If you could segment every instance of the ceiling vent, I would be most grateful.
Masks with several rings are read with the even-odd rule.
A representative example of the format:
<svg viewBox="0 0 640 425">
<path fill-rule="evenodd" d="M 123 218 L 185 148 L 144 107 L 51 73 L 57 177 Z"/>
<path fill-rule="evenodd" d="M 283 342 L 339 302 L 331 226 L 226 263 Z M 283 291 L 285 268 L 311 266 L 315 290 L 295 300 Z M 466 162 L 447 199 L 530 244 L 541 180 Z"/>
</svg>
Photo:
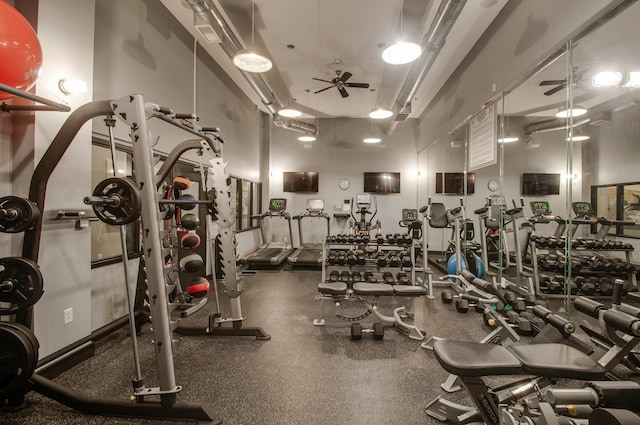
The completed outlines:
<svg viewBox="0 0 640 425">
<path fill-rule="evenodd" d="M 208 43 L 220 43 L 221 41 L 214 29 L 201 15 L 194 14 L 194 27 Z"/>
<path fill-rule="evenodd" d="M 394 121 L 398 122 L 402 122 L 407 120 L 407 119 L 411 113 L 411 103 L 410 103 L 405 106 L 400 106 L 398 105 L 399 110 L 396 113 L 394 117 Z"/>
</svg>

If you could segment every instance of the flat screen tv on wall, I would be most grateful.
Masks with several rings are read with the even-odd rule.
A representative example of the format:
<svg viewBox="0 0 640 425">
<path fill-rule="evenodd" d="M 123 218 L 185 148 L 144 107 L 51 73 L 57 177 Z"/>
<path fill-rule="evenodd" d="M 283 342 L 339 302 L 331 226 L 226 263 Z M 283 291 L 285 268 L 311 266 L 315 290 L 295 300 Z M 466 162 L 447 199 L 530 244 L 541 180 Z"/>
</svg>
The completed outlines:
<svg viewBox="0 0 640 425">
<path fill-rule="evenodd" d="M 319 176 L 318 172 L 304 171 L 306 172 L 283 172 L 283 192 L 305 193 L 318 192 L 318 184 Z"/>
<path fill-rule="evenodd" d="M 561 175 L 558 173 L 523 173 L 522 178 L 521 192 L 522 196 L 535 196 L 560 195 L 560 179 Z"/>
<path fill-rule="evenodd" d="M 364 192 L 371 193 L 385 194 L 400 193 L 400 172 L 364 172 Z"/>
<path fill-rule="evenodd" d="M 441 193 L 448 194 L 464 194 L 464 173 L 458 173 L 436 173 L 436 193 L 441 194 Z M 467 194 L 474 194 L 475 186 L 475 173 L 467 173 L 467 177 L 466 181 L 467 185 Z"/>
</svg>

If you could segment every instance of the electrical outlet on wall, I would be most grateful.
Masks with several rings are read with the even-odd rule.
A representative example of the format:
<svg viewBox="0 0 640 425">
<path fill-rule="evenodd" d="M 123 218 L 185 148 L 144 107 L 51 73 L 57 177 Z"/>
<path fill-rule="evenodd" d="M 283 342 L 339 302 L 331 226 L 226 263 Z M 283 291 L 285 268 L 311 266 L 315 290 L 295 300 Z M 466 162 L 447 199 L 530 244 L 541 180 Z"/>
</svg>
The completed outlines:
<svg viewBox="0 0 640 425">
<path fill-rule="evenodd" d="M 69 308 L 64 310 L 64 325 L 67 325 L 73 322 L 73 308 Z"/>
</svg>

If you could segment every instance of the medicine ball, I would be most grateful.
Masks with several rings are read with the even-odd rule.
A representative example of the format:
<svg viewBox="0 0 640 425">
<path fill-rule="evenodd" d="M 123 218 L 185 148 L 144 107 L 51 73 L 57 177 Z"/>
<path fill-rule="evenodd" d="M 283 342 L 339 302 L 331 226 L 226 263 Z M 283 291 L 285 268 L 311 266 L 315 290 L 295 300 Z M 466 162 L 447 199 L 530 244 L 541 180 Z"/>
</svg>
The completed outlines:
<svg viewBox="0 0 640 425">
<path fill-rule="evenodd" d="M 199 270 L 203 265 L 203 260 L 201 256 L 197 254 L 189 254 L 181 259 L 179 263 L 180 270 L 187 272 L 195 272 Z"/>
<path fill-rule="evenodd" d="M 189 188 L 191 183 L 192 182 L 188 179 L 184 177 L 180 176 L 174 178 L 173 183 L 174 188 L 181 190 L 185 190 Z"/>
<path fill-rule="evenodd" d="M 202 277 L 194 278 L 187 288 L 187 293 L 195 298 L 200 298 L 205 296 L 209 293 L 210 289 L 210 283 L 206 278 Z"/>
<path fill-rule="evenodd" d="M 35 83 L 40 74 L 42 66 L 42 49 L 35 32 L 27 20 L 14 8 L 5 1 L 0 1 L 0 83 L 25 91 L 29 90 Z M 0 91 L 0 100 L 11 98 L 12 94 Z"/>
<path fill-rule="evenodd" d="M 482 278 L 484 273 L 482 261 L 476 255 L 469 253 L 465 256 L 461 256 L 461 261 L 460 270 L 468 270 L 476 276 Z M 451 275 L 456 275 L 456 255 L 452 254 L 449 258 L 447 262 L 447 273 Z"/>
<path fill-rule="evenodd" d="M 196 204 L 194 203 L 192 204 L 178 204 L 179 208 L 183 209 L 184 210 L 191 210 L 195 208 Z M 183 201 L 188 200 L 195 200 L 194 196 L 189 194 L 186 194 L 179 196 L 179 200 Z"/>
<path fill-rule="evenodd" d="M 182 248 L 193 249 L 197 248 L 200 244 L 201 243 L 201 239 L 199 235 L 195 233 L 184 233 L 180 238 L 180 245 Z"/>
<path fill-rule="evenodd" d="M 181 219 L 180 220 L 180 224 L 183 229 L 190 230 L 194 230 L 199 226 L 200 222 L 200 221 L 197 215 L 189 213 L 189 214 L 182 215 Z"/>
</svg>

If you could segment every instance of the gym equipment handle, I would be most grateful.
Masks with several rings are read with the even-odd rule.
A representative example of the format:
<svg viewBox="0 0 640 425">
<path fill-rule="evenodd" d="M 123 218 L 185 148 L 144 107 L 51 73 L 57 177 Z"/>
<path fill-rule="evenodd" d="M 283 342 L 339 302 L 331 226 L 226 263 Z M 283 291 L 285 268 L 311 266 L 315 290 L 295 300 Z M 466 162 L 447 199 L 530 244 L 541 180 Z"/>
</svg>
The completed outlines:
<svg viewBox="0 0 640 425">
<path fill-rule="evenodd" d="M 535 315 L 554 327 L 564 334 L 568 335 L 572 334 L 575 330 L 575 325 L 571 322 L 565 318 L 559 315 L 552 312 L 552 311 L 541 305 L 537 305 L 533 307 L 533 312 Z"/>
<path fill-rule="evenodd" d="M 598 318 L 601 310 L 606 309 L 605 305 L 589 298 L 583 296 L 575 298 L 574 303 L 575 308 L 579 311 L 595 318 Z"/>
<path fill-rule="evenodd" d="M 199 121 L 199 117 L 197 115 L 189 113 L 177 113 L 173 116 L 178 119 L 192 119 L 196 121 Z"/>
<path fill-rule="evenodd" d="M 633 336 L 640 336 L 640 320 L 632 316 L 617 310 L 608 310 L 603 313 L 603 318 L 607 325 L 615 329 Z"/>
</svg>

